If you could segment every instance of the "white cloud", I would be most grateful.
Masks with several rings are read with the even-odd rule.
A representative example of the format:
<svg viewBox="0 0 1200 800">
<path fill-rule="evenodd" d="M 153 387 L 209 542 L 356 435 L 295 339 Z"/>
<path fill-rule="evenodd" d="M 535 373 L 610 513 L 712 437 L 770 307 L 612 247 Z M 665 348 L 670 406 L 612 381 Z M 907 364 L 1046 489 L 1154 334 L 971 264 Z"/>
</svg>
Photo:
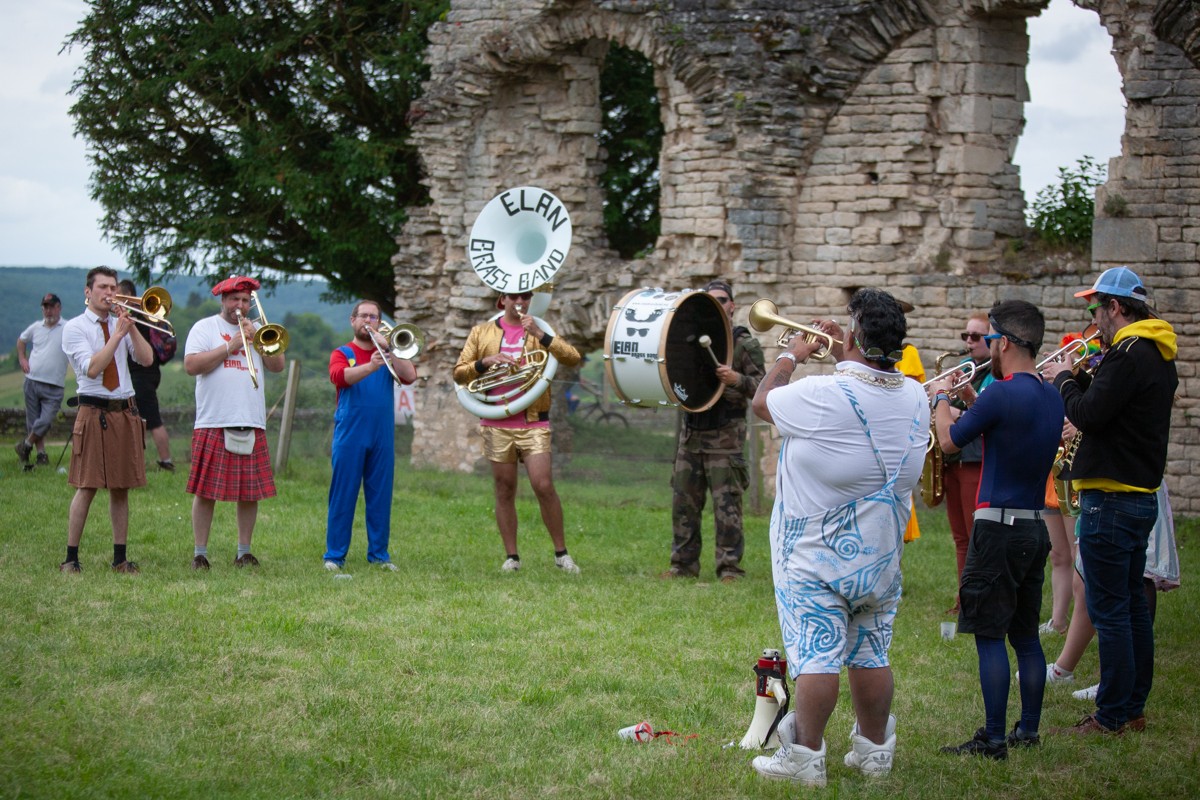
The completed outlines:
<svg viewBox="0 0 1200 800">
<path fill-rule="evenodd" d="M 64 42 L 88 12 L 85 0 L 0 0 L 0 141 L 0 264 L 124 264 L 123 259 L 103 239 L 98 223 L 102 210 L 88 195 L 89 170 L 84 142 L 74 137 L 67 92 L 82 54 L 79 50 L 60 53 Z M 1085 153 L 1103 162 L 1119 153 L 1119 141 L 1124 125 L 1120 80 L 1110 51 L 1111 41 L 1095 13 L 1079 9 L 1068 0 L 1054 0 L 1041 16 L 1030 20 L 1031 58 L 1028 76 L 1032 100 L 1026 105 L 1027 125 L 1016 152 L 1026 196 L 1031 200 L 1038 190 L 1054 180 L 1059 166 L 1071 166 Z"/>
<path fill-rule="evenodd" d="M 1022 184 L 1027 200 L 1031 202 L 1039 190 L 1056 181 L 1058 168 L 1073 166 L 1081 156 L 1087 155 L 1106 165 L 1109 159 L 1120 154 L 1120 138 L 1124 129 L 1124 102 L 1119 71 L 1111 53 L 1112 41 L 1096 13 L 1075 7 L 1069 0 L 1054 0 L 1042 16 L 1029 20 L 1030 60 L 1027 75 L 1031 98 L 1025 109 L 1026 126 L 1013 159 L 1020 166 Z"/>
</svg>

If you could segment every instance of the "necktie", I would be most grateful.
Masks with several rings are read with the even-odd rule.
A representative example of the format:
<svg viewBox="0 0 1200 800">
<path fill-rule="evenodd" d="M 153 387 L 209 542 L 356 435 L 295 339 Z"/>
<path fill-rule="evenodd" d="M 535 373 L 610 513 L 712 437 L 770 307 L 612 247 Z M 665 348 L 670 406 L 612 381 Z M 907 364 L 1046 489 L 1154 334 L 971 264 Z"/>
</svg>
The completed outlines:
<svg viewBox="0 0 1200 800">
<path fill-rule="evenodd" d="M 114 356 L 106 366 L 103 373 L 102 383 L 105 389 L 112 391 L 117 389 L 119 385 L 119 376 L 114 353 Z M 107 320 L 103 320 L 99 322 L 102 329 L 105 344 L 109 341 L 110 337 L 109 328 Z"/>
</svg>

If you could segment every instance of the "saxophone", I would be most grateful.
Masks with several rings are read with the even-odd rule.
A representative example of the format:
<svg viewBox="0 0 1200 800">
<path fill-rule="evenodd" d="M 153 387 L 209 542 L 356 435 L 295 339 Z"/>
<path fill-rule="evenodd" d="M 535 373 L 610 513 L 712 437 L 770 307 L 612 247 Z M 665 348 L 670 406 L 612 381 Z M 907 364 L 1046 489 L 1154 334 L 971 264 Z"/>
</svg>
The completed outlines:
<svg viewBox="0 0 1200 800">
<path fill-rule="evenodd" d="M 1052 474 L 1060 511 L 1065 516 L 1078 516 L 1080 510 L 1078 492 L 1073 489 L 1071 479 L 1062 477 L 1064 472 L 1068 472 L 1076 455 L 1082 439 L 1082 431 L 1077 431 L 1070 440 L 1062 443 L 1058 449 L 1052 469 Z"/>
<path fill-rule="evenodd" d="M 945 496 L 944 480 L 945 458 L 938 441 L 936 423 L 931 413 L 930 435 L 920 480 L 920 493 L 923 501 L 929 507 L 936 507 L 942 503 Z M 947 359 L 964 355 L 966 351 L 949 351 L 939 355 L 935 362 L 935 373 L 942 375 L 944 363 Z"/>
</svg>

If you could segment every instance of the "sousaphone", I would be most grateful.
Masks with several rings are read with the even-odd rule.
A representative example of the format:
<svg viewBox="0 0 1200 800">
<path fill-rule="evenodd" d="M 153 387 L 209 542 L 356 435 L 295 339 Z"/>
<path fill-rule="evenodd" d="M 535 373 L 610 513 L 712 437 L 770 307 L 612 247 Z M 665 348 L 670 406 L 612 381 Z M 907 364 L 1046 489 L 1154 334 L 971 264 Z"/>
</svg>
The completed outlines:
<svg viewBox="0 0 1200 800">
<path fill-rule="evenodd" d="M 546 189 L 524 186 L 506 190 L 492 199 L 480 213 L 471 229 L 467 251 L 474 271 L 484 284 L 501 293 L 535 292 L 527 313 L 533 315 L 538 326 L 551 336 L 556 335 L 554 329 L 540 317 L 549 306 L 552 282 L 565 261 L 571 243 L 572 227 L 569 213 L 559 198 Z M 545 392 L 556 373 L 558 361 L 548 353 L 533 351 L 516 365 L 499 365 L 457 391 L 459 402 L 472 414 L 485 419 L 501 419 L 524 411 Z"/>
</svg>

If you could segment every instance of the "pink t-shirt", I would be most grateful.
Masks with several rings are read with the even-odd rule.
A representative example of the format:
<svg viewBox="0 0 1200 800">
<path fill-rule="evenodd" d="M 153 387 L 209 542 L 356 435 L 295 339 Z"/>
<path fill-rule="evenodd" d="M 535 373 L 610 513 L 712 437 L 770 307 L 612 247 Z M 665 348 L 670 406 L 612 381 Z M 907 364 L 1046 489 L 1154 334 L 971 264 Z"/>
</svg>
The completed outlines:
<svg viewBox="0 0 1200 800">
<path fill-rule="evenodd" d="M 498 321 L 503 331 L 503 339 L 500 352 L 508 355 L 518 360 L 522 352 L 526 334 L 524 328 L 520 325 L 510 325 L 502 315 Z M 530 428 L 549 428 L 549 420 L 530 422 L 526 420 L 527 411 L 522 411 L 511 416 L 499 419 L 481 419 L 481 426 L 515 429 Z M 511 387 L 501 387 L 490 392 L 491 395 L 498 395 L 511 390 Z M 510 403 L 514 402 L 524 394 L 519 394 L 509 400 Z"/>
</svg>

